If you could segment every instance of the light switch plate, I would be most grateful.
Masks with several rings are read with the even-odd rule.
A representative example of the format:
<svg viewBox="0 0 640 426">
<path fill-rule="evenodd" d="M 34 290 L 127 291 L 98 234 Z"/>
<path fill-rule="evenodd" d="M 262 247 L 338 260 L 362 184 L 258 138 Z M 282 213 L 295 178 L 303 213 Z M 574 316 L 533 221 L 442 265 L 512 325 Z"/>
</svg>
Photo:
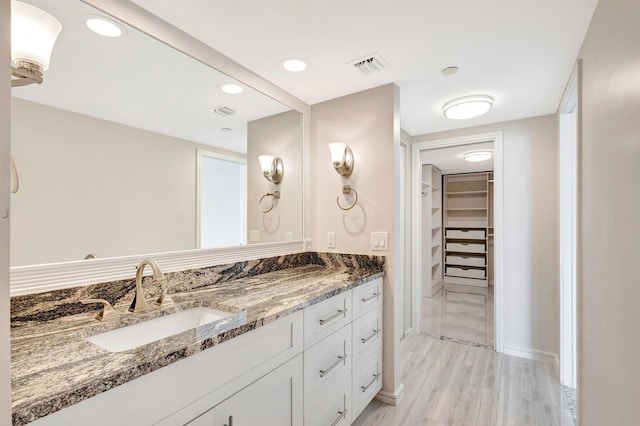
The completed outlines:
<svg viewBox="0 0 640 426">
<path fill-rule="evenodd" d="M 370 249 L 374 251 L 389 251 L 388 244 L 388 232 L 372 232 L 370 235 Z"/>
<path fill-rule="evenodd" d="M 285 232 L 285 239 L 286 241 L 290 241 L 293 240 L 293 232 L 289 231 L 287 232 Z"/>
<path fill-rule="evenodd" d="M 327 248 L 335 248 L 336 240 L 335 241 L 336 236 L 335 232 L 328 232 L 327 235 Z"/>
<path fill-rule="evenodd" d="M 257 230 L 250 230 L 249 237 L 249 243 L 251 244 L 260 242 L 260 232 Z"/>
</svg>

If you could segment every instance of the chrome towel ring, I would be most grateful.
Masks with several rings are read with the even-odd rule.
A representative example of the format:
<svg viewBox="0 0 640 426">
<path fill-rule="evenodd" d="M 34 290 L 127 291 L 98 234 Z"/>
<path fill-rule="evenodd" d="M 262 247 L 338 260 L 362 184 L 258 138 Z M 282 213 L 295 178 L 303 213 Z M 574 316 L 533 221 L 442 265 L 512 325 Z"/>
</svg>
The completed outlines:
<svg viewBox="0 0 640 426">
<path fill-rule="evenodd" d="M 345 185 L 344 187 L 343 185 L 342 193 L 346 195 L 352 192 L 355 194 L 355 199 L 351 205 L 347 207 L 343 207 L 340 203 L 340 198 L 339 195 L 336 199 L 336 201 L 338 206 L 341 210 L 346 211 L 351 209 L 357 204 L 358 200 L 358 194 L 356 190 L 352 187 L 349 185 Z"/>
<path fill-rule="evenodd" d="M 264 213 L 268 213 L 269 212 L 274 208 L 276 201 L 276 200 L 280 198 L 280 191 L 275 191 L 272 193 L 267 193 L 262 196 L 259 201 L 259 208 L 260 212 Z M 266 209 L 263 210 L 261 207 L 262 202 L 266 197 L 271 197 L 271 202 L 270 206 Z"/>
</svg>

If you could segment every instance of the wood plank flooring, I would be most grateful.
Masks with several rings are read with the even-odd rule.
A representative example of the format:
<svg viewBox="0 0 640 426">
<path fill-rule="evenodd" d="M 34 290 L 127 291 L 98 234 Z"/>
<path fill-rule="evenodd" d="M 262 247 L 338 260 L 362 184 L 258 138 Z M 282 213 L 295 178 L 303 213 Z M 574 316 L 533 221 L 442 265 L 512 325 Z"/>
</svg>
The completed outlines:
<svg viewBox="0 0 640 426">
<path fill-rule="evenodd" d="M 421 334 L 404 339 L 401 345 L 403 371 L 404 395 L 398 406 L 394 407 L 374 400 L 363 412 L 353 424 L 360 426 L 368 425 L 387 426 L 498 425 L 525 426 L 529 425 L 574 426 L 567 401 L 552 364 L 504 355 L 486 349 L 438 339 Z"/>
</svg>

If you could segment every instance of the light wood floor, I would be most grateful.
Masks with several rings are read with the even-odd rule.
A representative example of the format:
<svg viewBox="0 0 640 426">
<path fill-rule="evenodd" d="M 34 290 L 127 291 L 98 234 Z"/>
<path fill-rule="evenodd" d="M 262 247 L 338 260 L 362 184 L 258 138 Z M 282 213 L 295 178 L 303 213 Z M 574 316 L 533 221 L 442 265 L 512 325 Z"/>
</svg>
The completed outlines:
<svg viewBox="0 0 640 426">
<path fill-rule="evenodd" d="M 422 334 L 406 338 L 401 344 L 401 351 L 403 370 L 404 395 L 398 406 L 394 407 L 374 400 L 363 412 L 353 424 L 359 426 L 368 425 L 385 426 L 404 425 L 408 426 L 427 425 L 510 425 L 519 426 L 536 425 L 551 426 L 555 425 L 574 426 L 565 396 L 552 364 L 535 361 L 499 354 L 490 350 L 437 339 Z"/>
</svg>

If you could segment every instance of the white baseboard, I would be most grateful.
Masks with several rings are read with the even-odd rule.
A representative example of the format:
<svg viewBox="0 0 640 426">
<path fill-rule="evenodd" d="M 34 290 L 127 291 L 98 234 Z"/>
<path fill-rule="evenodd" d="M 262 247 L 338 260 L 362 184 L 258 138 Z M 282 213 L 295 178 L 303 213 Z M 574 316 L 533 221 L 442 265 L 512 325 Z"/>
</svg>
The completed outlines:
<svg viewBox="0 0 640 426">
<path fill-rule="evenodd" d="M 414 334 L 414 329 L 412 326 L 404 331 L 404 337 L 407 337 L 413 334 Z"/>
<path fill-rule="evenodd" d="M 382 390 L 375 396 L 375 399 L 390 405 L 396 406 L 402 398 L 404 394 L 404 386 L 405 385 L 401 384 L 396 391 L 392 393 Z"/>
<path fill-rule="evenodd" d="M 552 363 L 557 366 L 558 364 L 558 356 L 552 353 L 510 344 L 504 344 L 503 349 L 504 354 L 523 358 L 527 359 Z"/>
</svg>

